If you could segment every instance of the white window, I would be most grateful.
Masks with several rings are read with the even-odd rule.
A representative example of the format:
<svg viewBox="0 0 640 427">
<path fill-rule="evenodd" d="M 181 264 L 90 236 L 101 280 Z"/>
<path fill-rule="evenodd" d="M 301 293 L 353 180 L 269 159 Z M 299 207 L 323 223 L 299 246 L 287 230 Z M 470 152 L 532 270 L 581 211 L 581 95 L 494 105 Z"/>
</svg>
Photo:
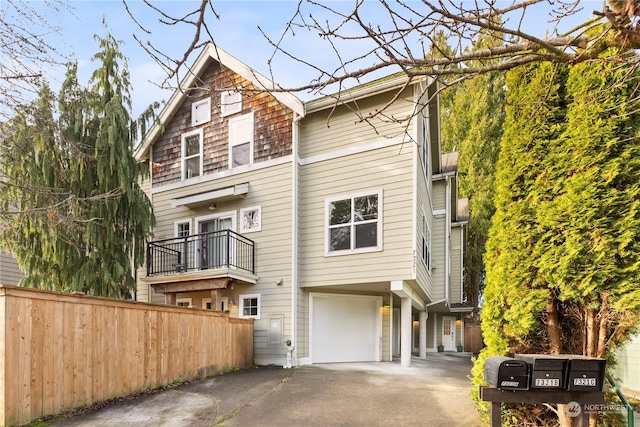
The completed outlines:
<svg viewBox="0 0 640 427">
<path fill-rule="evenodd" d="M 261 206 L 256 206 L 258 207 L 253 207 L 240 209 L 240 232 L 245 233 L 261 231 Z"/>
<path fill-rule="evenodd" d="M 231 169 L 240 166 L 253 164 L 253 146 L 254 124 L 254 118 L 252 113 L 229 119 L 229 164 Z"/>
<path fill-rule="evenodd" d="M 426 216 L 423 211 L 422 218 L 422 258 L 425 264 L 428 271 L 430 272 L 432 263 L 431 246 L 431 232 Z"/>
<path fill-rule="evenodd" d="M 246 294 L 244 295 L 240 295 L 239 317 L 246 318 L 251 318 L 260 319 L 260 294 Z"/>
<path fill-rule="evenodd" d="M 422 162 L 425 175 L 428 180 L 429 176 L 429 154 L 430 148 L 429 125 L 429 117 L 423 114 L 422 119 L 423 124 L 422 147 Z"/>
<path fill-rule="evenodd" d="M 242 96 L 240 92 L 232 91 L 226 91 L 221 94 L 221 116 L 226 116 L 238 113 L 242 111 Z"/>
<path fill-rule="evenodd" d="M 185 220 L 179 220 L 174 222 L 174 236 L 179 238 L 191 236 L 191 222 L 190 218 Z"/>
<path fill-rule="evenodd" d="M 211 121 L 211 99 L 212 98 L 208 97 L 204 99 L 197 101 L 192 104 L 192 126 L 196 126 Z"/>
<path fill-rule="evenodd" d="M 203 159 L 202 153 L 203 151 L 203 129 L 199 129 L 182 135 L 182 180 L 184 180 L 197 177 L 202 175 Z"/>
<path fill-rule="evenodd" d="M 382 190 L 373 192 L 356 194 L 351 196 L 344 196 L 326 199 L 326 223 L 327 227 L 326 242 L 326 254 L 338 254 L 382 250 Z"/>
<path fill-rule="evenodd" d="M 184 307 L 192 307 L 192 298 L 177 298 L 176 303 L 177 306 Z"/>
</svg>

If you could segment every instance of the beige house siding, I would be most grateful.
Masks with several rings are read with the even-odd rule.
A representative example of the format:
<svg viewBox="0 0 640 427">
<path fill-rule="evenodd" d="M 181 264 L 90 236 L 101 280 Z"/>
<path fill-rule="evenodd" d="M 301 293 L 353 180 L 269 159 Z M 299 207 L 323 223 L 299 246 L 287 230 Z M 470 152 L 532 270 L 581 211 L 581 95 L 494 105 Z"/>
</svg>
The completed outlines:
<svg viewBox="0 0 640 427">
<path fill-rule="evenodd" d="M 434 211 L 444 210 L 446 207 L 446 187 L 445 180 L 433 181 L 432 186 L 433 190 L 431 195 L 433 202 L 433 207 Z"/>
<path fill-rule="evenodd" d="M 315 163 L 301 167 L 300 222 L 299 246 L 300 266 L 300 282 L 302 286 L 314 286 L 387 281 L 413 277 L 412 229 L 406 220 L 412 217 L 412 146 L 394 145 L 329 161 Z M 335 256 L 325 256 L 326 235 L 325 214 L 325 202 L 327 198 L 377 190 L 382 190 L 383 235 L 382 239 L 383 251 Z M 353 268 L 356 262 L 359 268 Z"/>
<path fill-rule="evenodd" d="M 462 250 L 461 246 L 462 232 L 462 227 L 452 227 L 451 232 L 451 271 L 450 294 L 450 304 L 462 303 L 462 274 L 461 270 L 462 266 Z"/>
<path fill-rule="evenodd" d="M 416 260 L 416 279 L 420 287 L 425 290 L 428 299 L 432 302 L 434 289 L 433 270 L 430 272 L 423 259 L 422 253 L 423 221 L 423 212 L 425 216 L 431 232 L 431 248 L 432 264 L 433 266 L 434 244 L 434 220 L 431 200 L 431 196 L 427 189 L 426 179 L 421 164 L 418 164 L 416 197 L 417 202 L 414 219 L 416 226 L 415 244 L 416 252 L 415 256 Z"/>
<path fill-rule="evenodd" d="M 261 206 L 261 231 L 241 234 L 255 242 L 255 265 L 256 273 L 259 278 L 256 285 L 237 285 L 232 289 L 223 291 L 222 296 L 235 301 L 237 305 L 228 307 L 232 317 L 239 316 L 237 303 L 241 295 L 259 293 L 261 299 L 260 303 L 261 317 L 254 322 L 254 348 L 256 363 L 269 364 L 286 357 L 286 347 L 283 342 L 292 338 L 291 308 L 292 282 L 291 271 L 292 239 L 291 228 L 292 196 L 291 163 L 287 160 L 268 167 L 258 166 L 248 172 L 183 187 L 171 188 L 166 191 L 155 190 L 153 196 L 157 223 L 154 240 L 174 237 L 174 222 L 180 220 L 190 220 L 193 234 L 197 233 L 196 218 L 220 213 L 231 213 L 236 219 L 236 232 L 240 232 L 240 208 Z M 249 182 L 248 194 L 242 198 L 228 200 L 216 201 L 217 209 L 212 213 L 208 208 L 208 203 L 197 207 L 171 207 L 172 199 L 234 185 L 234 184 Z M 278 345 L 268 344 L 268 331 L 272 317 L 283 323 L 282 343 Z M 192 293 L 190 294 L 178 294 L 176 298 L 190 297 L 193 306 L 200 308 L 207 293 Z M 138 300 L 147 300 L 149 291 L 147 283 L 138 280 Z M 151 291 L 151 302 L 164 303 L 164 295 Z M 278 279 L 282 279 L 282 285 L 277 285 Z"/>
<path fill-rule="evenodd" d="M 406 131 L 412 132 L 411 124 L 407 130 L 406 123 L 397 123 L 387 117 L 404 118 L 410 118 L 414 107 L 412 88 L 407 88 L 396 102 L 385 110 L 385 116 L 370 119 L 369 122 L 360 122 L 353 109 L 365 116 L 379 110 L 390 101 L 395 92 L 387 93 L 357 101 L 357 105 L 352 104 L 348 107 L 340 105 L 333 110 L 325 110 L 307 115 L 301 123 L 300 128 L 300 139 L 299 156 L 303 159 L 343 150 L 347 148 L 354 149 L 383 140 L 398 139 L 406 139 L 405 135 Z M 405 144 L 410 145 L 415 143 L 407 140 Z"/>
<path fill-rule="evenodd" d="M 15 259 L 12 255 L 4 251 L 0 251 L 0 284 L 5 285 L 17 285 L 23 276 L 23 273 L 21 272 Z"/>
</svg>

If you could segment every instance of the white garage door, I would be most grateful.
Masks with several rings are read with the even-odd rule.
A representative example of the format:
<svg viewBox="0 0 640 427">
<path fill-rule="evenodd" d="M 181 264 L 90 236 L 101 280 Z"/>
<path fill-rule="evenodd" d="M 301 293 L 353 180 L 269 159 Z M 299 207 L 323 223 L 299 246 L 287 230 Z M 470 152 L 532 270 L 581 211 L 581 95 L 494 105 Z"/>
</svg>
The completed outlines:
<svg viewBox="0 0 640 427">
<path fill-rule="evenodd" d="M 371 361 L 380 361 L 381 321 L 381 298 L 368 296 L 311 294 L 311 353 L 312 363 Z"/>
</svg>

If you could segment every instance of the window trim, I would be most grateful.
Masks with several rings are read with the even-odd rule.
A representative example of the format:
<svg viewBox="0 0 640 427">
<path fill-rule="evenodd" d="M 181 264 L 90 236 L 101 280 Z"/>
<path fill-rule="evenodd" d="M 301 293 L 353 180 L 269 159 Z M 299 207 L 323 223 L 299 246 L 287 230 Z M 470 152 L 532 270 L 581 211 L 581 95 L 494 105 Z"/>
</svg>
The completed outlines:
<svg viewBox="0 0 640 427">
<path fill-rule="evenodd" d="M 429 116 L 423 113 L 422 118 L 423 123 L 422 148 L 422 152 L 421 154 L 424 173 L 426 178 L 429 179 L 429 175 L 430 149 L 430 137 L 429 120 Z"/>
<path fill-rule="evenodd" d="M 180 236 L 179 233 L 179 225 L 184 224 L 188 224 L 189 226 L 189 235 L 193 234 L 192 233 L 192 222 L 191 218 L 186 219 L 175 220 L 174 223 L 174 237 L 179 238 L 185 236 Z"/>
<path fill-rule="evenodd" d="M 239 312 L 238 314 L 240 318 L 247 318 L 260 319 L 261 313 L 261 296 L 258 292 L 254 294 L 243 294 L 239 295 Z M 244 315 L 245 299 L 252 299 L 256 298 L 257 311 L 257 315 Z"/>
<path fill-rule="evenodd" d="M 228 90 L 222 92 L 220 96 L 220 105 L 221 117 L 224 117 L 239 113 L 242 111 L 242 107 L 243 101 L 241 92 L 233 90 Z M 233 103 L 226 102 L 226 98 L 232 95 L 239 95 L 241 101 Z M 228 106 L 233 106 L 231 108 Z"/>
<path fill-rule="evenodd" d="M 176 306 L 179 306 L 185 308 L 191 308 L 193 307 L 192 302 L 192 298 L 188 297 L 183 297 L 185 298 L 177 298 L 176 301 Z M 182 306 L 178 305 L 181 303 L 188 303 L 188 306 Z"/>
<path fill-rule="evenodd" d="M 194 101 L 191 106 L 191 126 L 197 126 L 202 124 L 207 123 L 211 120 L 211 99 L 212 98 L 208 97 L 201 100 Z M 206 109 L 206 114 L 205 118 L 201 121 L 196 121 L 196 109 L 200 106 L 204 105 Z"/>
<path fill-rule="evenodd" d="M 255 130 L 254 115 L 253 112 L 246 114 L 228 119 L 228 163 L 229 169 L 235 169 L 252 165 L 254 162 L 254 138 Z M 232 127 L 234 123 L 242 120 L 249 120 L 251 128 L 249 144 L 249 163 L 244 165 L 233 166 L 233 147 L 247 143 L 247 140 L 240 143 L 233 141 L 233 136 Z"/>
<path fill-rule="evenodd" d="M 425 213 L 423 208 L 422 213 L 422 222 L 423 220 L 421 235 L 421 255 L 420 257 L 425 265 L 428 272 L 431 273 L 432 271 L 433 258 L 432 241 L 432 234 L 430 225 L 428 221 Z M 426 247 L 428 255 L 428 259 L 425 259 L 425 240 L 426 242 Z M 425 229 L 428 232 L 425 236 Z"/>
<path fill-rule="evenodd" d="M 338 256 L 354 254 L 375 252 L 383 250 L 383 189 L 365 191 L 353 193 L 330 197 L 325 199 L 325 223 L 324 227 L 325 249 L 325 256 Z M 360 248 L 354 248 L 355 241 L 354 241 L 352 232 L 351 249 L 330 251 L 330 207 L 331 203 L 336 201 L 350 199 L 352 200 L 359 197 L 369 196 L 377 194 L 378 200 L 377 235 L 377 245 L 375 246 Z M 352 217 L 350 223 L 353 231 L 354 224 Z"/>
<path fill-rule="evenodd" d="M 199 178 L 203 176 L 203 137 L 204 133 L 202 128 L 196 130 L 184 133 L 181 136 L 181 180 L 185 181 Z M 196 158 L 196 154 L 188 157 L 185 156 L 186 148 L 186 139 L 194 135 L 199 135 L 199 154 L 197 155 L 199 158 L 199 175 L 189 178 L 186 177 L 186 161 L 192 158 Z"/>
<path fill-rule="evenodd" d="M 246 233 L 257 232 L 261 231 L 262 217 L 261 209 L 261 205 L 257 205 L 259 206 L 255 206 L 244 208 L 239 209 L 240 225 L 240 233 Z M 257 211 L 257 221 L 254 227 L 247 227 L 245 220 L 245 214 L 252 211 Z"/>
</svg>

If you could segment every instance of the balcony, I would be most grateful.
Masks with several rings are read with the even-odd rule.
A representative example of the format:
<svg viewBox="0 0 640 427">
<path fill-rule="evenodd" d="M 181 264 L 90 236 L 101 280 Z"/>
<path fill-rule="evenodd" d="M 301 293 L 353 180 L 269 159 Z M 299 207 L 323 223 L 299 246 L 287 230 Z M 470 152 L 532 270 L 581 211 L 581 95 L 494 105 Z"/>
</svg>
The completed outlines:
<svg viewBox="0 0 640 427">
<path fill-rule="evenodd" d="M 150 284 L 157 292 L 166 293 L 225 288 L 233 282 L 255 284 L 257 280 L 255 273 L 255 246 L 253 241 L 241 235 L 230 230 L 223 230 L 213 232 L 154 241 L 147 243 L 147 278 L 141 279 Z"/>
</svg>

